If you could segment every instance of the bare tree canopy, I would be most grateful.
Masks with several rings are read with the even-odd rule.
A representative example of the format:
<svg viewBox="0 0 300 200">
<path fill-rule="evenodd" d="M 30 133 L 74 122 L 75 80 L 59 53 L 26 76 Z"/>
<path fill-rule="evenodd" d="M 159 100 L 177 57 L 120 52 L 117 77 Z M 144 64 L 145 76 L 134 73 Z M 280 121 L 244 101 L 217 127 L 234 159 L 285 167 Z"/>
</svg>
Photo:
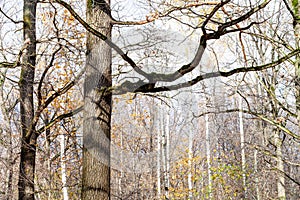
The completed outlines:
<svg viewBox="0 0 300 200">
<path fill-rule="evenodd" d="M 298 0 L 216 0 L 135 0 L 15 0 L 1 0 L 0 5 L 0 162 L 0 199 L 12 200 L 57 199 L 80 199 L 84 200 L 99 199 L 256 199 L 299 199 L 300 169 L 299 145 L 300 139 L 300 5 Z"/>
</svg>

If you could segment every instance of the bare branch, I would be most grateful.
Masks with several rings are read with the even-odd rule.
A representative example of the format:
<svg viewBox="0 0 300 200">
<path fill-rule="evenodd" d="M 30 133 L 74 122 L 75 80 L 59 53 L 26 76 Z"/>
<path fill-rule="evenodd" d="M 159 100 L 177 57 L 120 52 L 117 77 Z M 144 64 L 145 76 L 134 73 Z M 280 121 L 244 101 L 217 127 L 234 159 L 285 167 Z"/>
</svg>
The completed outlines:
<svg viewBox="0 0 300 200">
<path fill-rule="evenodd" d="M 77 77 L 73 78 L 75 79 L 71 81 L 63 87 L 61 88 L 53 94 L 46 100 L 41 109 L 43 109 L 47 107 L 51 102 L 59 96 L 62 96 L 60 95 L 64 94 L 75 85 L 76 85 L 80 78 L 81 78 L 85 71 L 85 69 L 83 69 L 77 76 Z"/>
<path fill-rule="evenodd" d="M 231 26 L 236 25 L 236 24 L 241 22 L 247 19 L 257 12 L 266 7 L 272 0 L 267 0 L 265 1 L 261 4 L 256 7 L 252 8 L 250 11 L 238 18 L 234 20 L 232 20 L 223 24 L 223 25 L 219 28 L 223 30 Z"/>
<path fill-rule="evenodd" d="M 207 25 L 210 20 L 218 10 L 226 4 L 230 2 L 230 0 L 227 0 L 223 2 L 222 0 L 217 6 L 214 7 L 214 8 L 203 23 L 202 26 L 202 30 L 205 35 L 206 33 L 205 26 Z"/>
<path fill-rule="evenodd" d="M 131 83 L 131 86 L 129 82 L 130 81 L 126 81 L 126 85 L 125 87 L 125 83 L 124 83 L 118 87 L 115 88 L 115 94 L 122 94 L 128 92 L 137 92 L 150 93 L 166 91 L 177 90 L 177 89 L 189 87 L 203 80 L 218 77 L 227 77 L 231 76 L 235 74 L 248 72 L 255 71 L 261 71 L 270 68 L 274 67 L 284 62 L 294 56 L 300 53 L 300 49 L 296 49 L 285 56 L 273 62 L 266 64 L 258 66 L 250 67 L 244 67 L 236 68 L 227 72 L 219 71 L 207 73 L 200 75 L 193 79 L 189 81 L 173 85 L 167 86 L 158 87 L 150 88 L 144 87 L 150 84 L 145 82 L 141 83 Z M 154 80 L 167 82 L 169 79 L 168 75 L 164 74 L 160 74 L 155 76 L 158 78 Z M 136 84 L 142 86 L 133 91 L 129 91 L 125 89 L 127 88 L 135 88 Z"/>
<path fill-rule="evenodd" d="M 75 19 L 79 21 L 86 29 L 88 31 L 98 37 L 104 41 L 120 55 L 125 61 L 131 65 L 136 72 L 144 77 L 149 80 L 146 89 L 153 89 L 155 84 L 157 81 L 172 82 L 195 69 L 199 64 L 206 47 L 206 41 L 212 39 L 217 39 L 228 32 L 225 31 L 227 27 L 234 25 L 248 18 L 253 14 L 264 8 L 271 0 L 266 1 L 254 8 L 244 15 L 236 19 L 226 23 L 222 24 L 216 32 L 206 34 L 205 30 L 203 35 L 202 35 L 200 40 L 198 49 L 194 58 L 192 62 L 186 65 L 184 65 L 179 69 L 173 73 L 169 74 L 159 74 L 154 72 L 149 74 L 145 72 L 136 65 L 137 64 L 115 44 L 108 38 L 93 28 L 78 15 L 73 9 L 70 5 L 62 0 L 54 0 L 58 3 L 67 9 Z M 218 11 L 216 10 L 220 9 L 224 5 L 230 1 L 226 0 L 226 1 L 219 3 L 210 14 L 208 18 L 206 23 L 203 24 L 203 30 L 209 19 Z M 196 80 L 192 80 L 188 85 L 194 82 L 200 82 Z M 146 84 L 142 84 L 145 86 Z M 198 78 L 201 79 L 201 77 Z"/>
<path fill-rule="evenodd" d="M 59 89 L 54 93 L 47 99 L 46 99 L 44 103 L 40 105 L 38 109 L 36 110 L 32 124 L 33 124 L 33 127 L 35 127 L 42 112 L 50 103 L 58 97 L 64 94 L 70 90 L 73 86 L 77 84 L 83 74 L 84 74 L 85 70 L 86 69 L 82 69 L 82 71 L 71 81 L 63 87 Z"/>
<path fill-rule="evenodd" d="M 289 4 L 287 1 L 288 0 L 283 0 L 284 3 L 287 9 L 291 15 L 293 19 L 293 21 L 296 21 L 296 17 Z"/>
<path fill-rule="evenodd" d="M 210 111 L 202 113 L 198 115 L 194 115 L 194 117 L 201 117 L 208 114 L 217 114 L 226 113 L 241 112 L 252 115 L 259 118 L 260 119 L 264 121 L 269 123 L 269 124 L 273 125 L 287 134 L 294 138 L 299 140 L 300 139 L 300 135 L 298 135 L 292 132 L 292 131 L 285 127 L 275 119 L 270 119 L 264 115 L 259 113 L 254 112 L 250 110 L 231 109 L 230 109 L 226 110 L 220 111 Z"/>
<path fill-rule="evenodd" d="M 54 1 L 61 5 L 68 10 L 75 19 L 78 20 L 81 25 L 89 32 L 103 40 L 108 45 L 113 49 L 128 63 L 129 63 L 136 72 L 149 80 L 151 80 L 151 76 L 138 67 L 134 61 L 126 54 L 115 44 L 108 38 L 104 35 L 92 27 L 78 15 L 70 5 L 64 1 L 60 0 L 56 0 Z"/>
<path fill-rule="evenodd" d="M 175 6 L 174 6 L 166 11 L 161 13 L 158 12 L 158 11 L 154 13 L 149 13 L 151 14 L 147 15 L 145 20 L 135 21 L 120 21 L 113 19 L 112 19 L 111 23 L 115 25 L 143 25 L 154 21 L 160 18 L 168 16 L 172 13 L 176 11 L 178 11 L 185 10 L 202 6 L 214 5 L 218 5 L 220 3 L 214 2 L 204 2 L 198 3 L 198 2 L 196 3 L 190 3 L 181 7 Z"/>
<path fill-rule="evenodd" d="M 53 126 L 57 123 L 61 121 L 66 118 L 69 118 L 75 115 L 83 110 L 83 106 L 81 106 L 76 109 L 68 113 L 63 114 L 55 118 L 49 122 L 49 123 L 42 127 L 38 130 L 37 129 L 37 133 L 38 135 L 42 133 L 47 129 L 48 129 Z"/>
<path fill-rule="evenodd" d="M 23 21 L 17 21 L 8 16 L 1 8 L 0 6 L 0 12 L 7 18 L 11 21 L 16 24 L 19 23 L 23 23 Z"/>
<path fill-rule="evenodd" d="M 15 62 L 14 63 L 8 62 L 0 62 L 0 68 L 15 68 L 19 66 L 19 64 Z"/>
<path fill-rule="evenodd" d="M 251 145 L 249 146 L 259 151 L 267 156 L 274 157 L 272 158 L 277 158 L 277 155 L 273 153 L 268 150 L 267 150 L 262 147 L 258 145 Z M 295 163 L 290 161 L 286 159 L 283 159 L 283 161 L 287 164 L 292 165 L 298 167 L 300 167 L 300 163 Z"/>
<path fill-rule="evenodd" d="M 49 65 L 45 68 L 41 77 L 39 83 L 37 91 L 38 103 L 38 107 L 40 107 L 42 103 L 42 96 L 41 91 L 42 85 L 46 76 L 46 75 L 48 71 L 53 65 L 55 58 L 56 54 L 60 51 L 62 47 L 60 45 L 59 48 L 53 52 Z"/>
</svg>

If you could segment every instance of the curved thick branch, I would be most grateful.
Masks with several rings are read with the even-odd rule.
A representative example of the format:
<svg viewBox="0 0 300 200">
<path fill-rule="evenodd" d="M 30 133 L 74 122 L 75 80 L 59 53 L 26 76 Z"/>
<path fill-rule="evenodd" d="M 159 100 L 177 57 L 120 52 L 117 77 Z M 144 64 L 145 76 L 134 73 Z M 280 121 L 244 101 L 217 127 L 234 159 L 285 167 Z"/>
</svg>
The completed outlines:
<svg viewBox="0 0 300 200">
<path fill-rule="evenodd" d="M 210 19 L 214 16 L 216 12 L 226 4 L 230 2 L 229 0 L 223 1 L 217 4 L 208 16 L 206 20 L 202 26 L 203 34 L 200 39 L 199 46 L 193 60 L 189 64 L 181 66 L 178 70 L 170 74 L 162 74 L 153 72 L 151 73 L 147 73 L 138 67 L 134 61 L 126 54 L 115 44 L 108 38 L 98 31 L 93 28 L 77 14 L 69 4 L 62 0 L 54 0 L 58 3 L 67 9 L 75 19 L 79 21 L 79 23 L 83 25 L 85 29 L 94 35 L 98 37 L 104 41 L 120 55 L 126 62 L 130 64 L 135 71 L 139 74 L 148 79 L 148 83 L 145 83 L 152 86 L 150 87 L 145 87 L 148 89 L 154 89 L 153 84 L 159 81 L 166 82 L 172 82 L 178 79 L 184 75 L 192 71 L 199 65 L 207 44 L 207 41 L 213 39 L 218 39 L 222 36 L 226 34 L 226 28 L 248 19 L 252 15 L 265 7 L 271 0 L 268 0 L 254 8 L 253 8 L 248 12 L 240 17 L 229 22 L 221 24 L 218 28 L 218 30 L 211 33 L 206 33 L 205 27 Z M 199 81 L 203 77 L 198 77 L 198 79 L 189 81 L 188 86 L 192 85 Z M 181 86 L 175 86 L 174 89 L 184 87 L 186 87 L 185 84 Z M 217 75 L 211 74 L 212 77 Z M 164 92 L 167 89 L 163 89 Z M 143 90 L 146 88 L 142 88 Z M 250 28 L 250 26 L 247 27 Z M 154 90 L 151 91 L 154 92 Z"/>
<path fill-rule="evenodd" d="M 227 77 L 231 76 L 235 74 L 248 72 L 255 71 L 261 71 L 270 68 L 274 67 L 284 62 L 294 56 L 300 53 L 300 49 L 296 49 L 285 56 L 273 62 L 266 64 L 258 66 L 250 67 L 244 67 L 236 68 L 232 70 L 226 72 L 222 71 L 219 71 L 207 73 L 200 75 L 193 79 L 192 80 L 181 83 L 168 86 L 156 87 L 148 88 L 150 87 L 144 87 L 150 83 L 142 82 L 135 82 L 131 83 L 127 81 L 114 89 L 114 94 L 122 94 L 128 92 L 133 92 L 152 93 L 166 91 L 170 91 L 179 89 L 189 87 L 196 84 L 201 81 L 212 78 L 221 77 Z M 128 90 L 125 88 L 136 88 L 133 90 Z M 141 87 L 136 87 L 138 85 Z"/>
</svg>

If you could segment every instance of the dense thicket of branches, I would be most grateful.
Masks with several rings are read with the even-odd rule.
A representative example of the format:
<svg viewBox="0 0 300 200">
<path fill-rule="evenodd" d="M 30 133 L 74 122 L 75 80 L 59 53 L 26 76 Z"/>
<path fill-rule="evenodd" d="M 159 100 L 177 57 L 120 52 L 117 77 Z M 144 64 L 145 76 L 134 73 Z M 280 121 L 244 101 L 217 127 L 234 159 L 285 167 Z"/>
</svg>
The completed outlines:
<svg viewBox="0 0 300 200">
<path fill-rule="evenodd" d="M 0 4 L 0 102 L 1 106 L 0 165 L 0 199 L 210 199 L 299 199 L 300 178 L 299 174 L 300 87 L 299 46 L 300 24 L 299 20 L 300 4 L 296 1 L 263 0 L 257 1 L 222 0 L 218 1 L 155 0 L 141 1 L 119 0 L 88 0 L 84 2 L 73 0 L 27 0 L 19 1 L 3 0 Z"/>
</svg>

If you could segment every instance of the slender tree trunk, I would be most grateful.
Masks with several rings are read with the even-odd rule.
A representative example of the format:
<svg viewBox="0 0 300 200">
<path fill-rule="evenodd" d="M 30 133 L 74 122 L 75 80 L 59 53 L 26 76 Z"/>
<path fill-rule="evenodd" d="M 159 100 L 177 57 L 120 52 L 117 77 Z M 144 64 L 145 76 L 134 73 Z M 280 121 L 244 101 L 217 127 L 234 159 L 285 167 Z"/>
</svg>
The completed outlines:
<svg viewBox="0 0 300 200">
<path fill-rule="evenodd" d="M 63 196 L 63 200 L 68 200 L 69 198 L 68 194 L 67 181 L 66 167 L 66 163 L 65 144 L 65 138 L 64 134 L 62 134 L 60 140 L 60 146 L 61 150 L 60 154 L 61 170 L 61 176 L 62 186 Z"/>
<path fill-rule="evenodd" d="M 189 134 L 188 151 L 188 166 L 189 170 L 188 175 L 188 182 L 189 196 L 189 200 L 192 200 L 193 199 L 193 195 L 192 191 L 193 189 L 192 172 L 192 166 L 193 150 L 193 130 L 190 130 Z"/>
<path fill-rule="evenodd" d="M 170 169 L 170 157 L 169 153 L 170 149 L 170 132 L 169 125 L 170 127 L 169 121 L 170 123 L 170 117 L 169 108 L 167 105 L 166 117 L 166 121 L 164 125 L 165 126 L 164 139 L 164 165 L 165 165 L 164 169 L 165 187 L 165 198 L 168 199 L 169 199 L 169 189 L 170 181 L 169 177 Z"/>
<path fill-rule="evenodd" d="M 240 111 L 239 114 L 239 123 L 240 135 L 241 149 L 242 167 L 243 186 L 244 196 L 246 198 L 247 189 L 246 184 L 246 168 L 245 170 L 246 164 L 245 147 L 245 137 L 244 132 L 243 117 L 243 113 Z M 239 96 L 239 110 L 243 110 L 242 103 L 242 98 L 243 97 Z"/>
<path fill-rule="evenodd" d="M 164 195 L 165 200 L 166 199 L 169 199 L 168 187 L 167 184 L 168 180 L 167 175 L 167 143 L 166 134 L 167 128 L 166 130 L 167 125 L 167 121 L 166 123 L 164 119 L 165 116 L 164 107 L 165 106 L 161 105 L 162 107 L 160 111 L 160 122 L 161 132 L 162 148 L 162 152 L 163 176 Z"/>
<path fill-rule="evenodd" d="M 121 131 L 120 135 L 121 133 L 120 138 L 120 147 L 121 151 L 120 154 L 121 152 L 120 159 L 120 175 L 118 183 L 119 196 L 121 196 L 123 192 L 122 191 L 123 179 L 124 175 L 123 162 L 124 158 L 123 160 L 123 134 Z"/>
<path fill-rule="evenodd" d="M 193 155 L 193 146 L 194 134 L 194 130 L 190 129 L 192 130 L 189 130 L 188 141 L 188 191 L 189 189 L 188 199 L 191 200 L 193 199 L 193 184 L 192 175 L 193 161 L 192 163 Z M 189 114 L 188 120 L 192 118 L 189 117 L 194 117 Z"/>
<path fill-rule="evenodd" d="M 49 184 L 48 187 L 48 200 L 51 200 L 52 198 L 52 178 L 51 161 L 51 150 L 50 146 L 51 144 L 50 133 L 50 128 L 47 128 L 45 132 L 46 149 L 47 157 L 47 167 Z M 45 125 L 49 123 L 48 115 L 46 115 L 45 118 Z"/>
<path fill-rule="evenodd" d="M 8 165 L 7 182 L 7 186 L 5 194 L 6 198 L 6 200 L 10 200 L 13 199 L 13 192 L 12 188 L 13 180 L 13 172 L 14 162 L 13 149 L 12 144 L 13 146 L 12 139 L 12 132 L 9 132 L 9 136 L 8 156 L 8 160 L 7 167 Z"/>
<path fill-rule="evenodd" d="M 162 128 L 161 124 L 158 124 L 159 130 L 157 132 L 157 199 L 160 199 L 161 197 L 161 139 L 162 141 L 161 136 L 161 132 Z M 160 122 L 161 119 L 162 121 L 161 116 L 161 115 L 160 114 L 158 118 Z"/>
<path fill-rule="evenodd" d="M 257 200 L 261 200 L 261 191 L 259 178 L 258 173 L 258 156 L 257 158 L 258 151 L 256 148 L 254 151 L 254 165 L 255 179 L 256 197 Z M 258 144 L 262 144 L 262 146 L 265 146 L 264 141 L 264 129 L 262 121 L 258 120 L 260 121 L 257 121 L 257 125 L 259 132 Z M 258 88 L 257 87 L 258 92 L 258 101 L 259 103 L 261 98 L 262 100 L 263 96 L 261 86 L 257 78 Z"/>
<path fill-rule="evenodd" d="M 86 74 L 84 88 L 85 101 L 84 110 L 84 119 L 83 142 L 84 146 L 83 153 L 83 161 L 82 200 L 105 200 L 110 199 L 110 130 L 112 98 L 112 94 L 107 89 L 111 87 L 112 83 L 111 76 L 111 49 L 105 42 L 89 33 L 88 34 L 87 39 Z M 111 38 L 110 9 L 110 0 L 87 0 L 87 22 L 109 38 Z"/>
<path fill-rule="evenodd" d="M 20 168 L 18 185 L 19 193 L 19 200 L 27 200 L 34 199 L 34 178 L 35 168 L 36 146 L 37 136 L 32 125 L 34 115 L 33 98 L 33 87 L 35 70 L 36 56 L 36 10 L 37 0 L 24 0 L 23 15 L 23 27 L 24 49 L 23 53 L 22 58 L 23 65 L 22 66 L 19 84 L 20 90 L 20 100 L 21 128 L 22 133 L 21 144 Z"/>
<path fill-rule="evenodd" d="M 7 111 L 4 98 L 4 92 L 3 94 L 4 89 L 3 87 L 5 80 L 6 70 L 3 74 L 3 80 L 1 77 L 0 82 L 0 102 L 2 118 L 2 134 L 6 133 L 5 134 L 6 139 L 7 137 L 7 155 L 7 176 L 6 180 L 5 199 L 9 200 L 13 198 L 13 192 L 12 188 L 13 180 L 13 174 L 14 160 L 12 136 L 13 131 L 10 125 L 10 120 Z"/>
<path fill-rule="evenodd" d="M 280 200 L 284 200 L 286 199 L 285 184 L 284 169 L 284 165 L 282 151 L 282 140 L 280 137 L 280 132 L 279 130 L 275 130 L 275 136 L 274 141 L 276 148 L 276 160 L 278 173 L 277 174 L 277 185 L 278 199 Z"/>
<path fill-rule="evenodd" d="M 156 117 L 155 115 L 156 111 L 155 106 L 155 102 L 154 98 L 151 99 L 150 110 L 150 114 L 151 118 L 150 119 L 150 123 L 149 123 L 151 127 L 150 129 L 149 148 L 149 152 L 153 153 L 154 151 L 154 142 L 155 134 L 154 136 L 155 130 L 156 122 L 155 124 Z M 155 174 L 155 168 L 153 167 L 151 167 L 151 181 L 152 187 L 151 198 L 154 198 L 156 194 Z M 155 163 L 155 158 L 151 156 L 151 163 Z"/>
<path fill-rule="evenodd" d="M 255 181 L 255 185 L 256 195 L 256 199 L 259 200 L 261 199 L 260 196 L 259 179 L 258 178 L 258 166 L 257 155 L 258 151 L 256 148 L 254 151 L 254 165 Z"/>
<path fill-rule="evenodd" d="M 211 157 L 210 144 L 209 121 L 209 116 L 207 113 L 205 116 L 205 123 L 206 127 L 205 131 L 206 139 L 206 149 L 207 165 L 208 181 L 208 199 L 212 199 L 212 184 L 211 167 Z"/>
</svg>

